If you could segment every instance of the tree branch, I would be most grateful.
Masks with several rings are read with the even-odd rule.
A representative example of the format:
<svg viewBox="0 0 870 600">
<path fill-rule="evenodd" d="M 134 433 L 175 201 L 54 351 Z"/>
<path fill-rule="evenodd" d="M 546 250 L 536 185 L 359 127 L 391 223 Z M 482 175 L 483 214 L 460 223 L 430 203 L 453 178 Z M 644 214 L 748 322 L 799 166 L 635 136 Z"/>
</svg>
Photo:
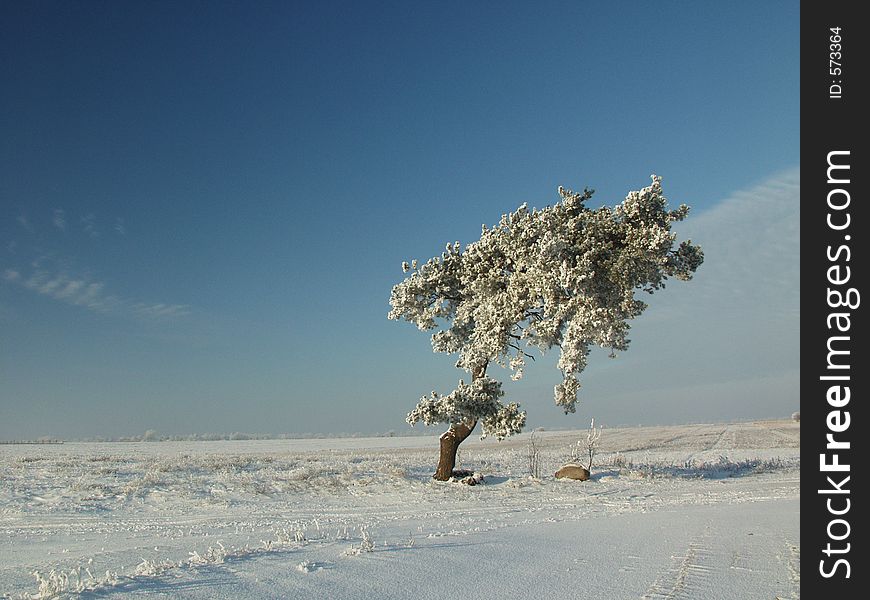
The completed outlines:
<svg viewBox="0 0 870 600">
<path fill-rule="evenodd" d="M 532 359 L 530 360 L 535 361 L 535 356 L 526 352 L 523 350 L 518 346 L 512 343 L 508 343 L 507 345 L 512 348 L 516 350 L 520 354 L 521 354 L 526 357 Z"/>
</svg>

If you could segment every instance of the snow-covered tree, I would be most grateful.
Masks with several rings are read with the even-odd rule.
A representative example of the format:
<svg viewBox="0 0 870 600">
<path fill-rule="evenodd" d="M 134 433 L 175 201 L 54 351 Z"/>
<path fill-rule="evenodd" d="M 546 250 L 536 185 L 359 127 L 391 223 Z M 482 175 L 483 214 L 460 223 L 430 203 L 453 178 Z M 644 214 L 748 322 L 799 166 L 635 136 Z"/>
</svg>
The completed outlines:
<svg viewBox="0 0 870 600">
<path fill-rule="evenodd" d="M 462 382 L 449 395 L 425 395 L 407 417 L 408 423 L 450 424 L 441 438 L 441 456 L 434 478 L 448 480 L 455 464 L 456 449 L 481 421 L 483 438 L 491 434 L 499 439 L 521 431 L 527 418 L 516 403 L 502 403 L 502 384 L 486 374 L 491 362 L 512 370 L 512 379 L 519 379 L 532 350 L 559 346 L 562 380 L 555 388 L 555 402 L 567 413 L 574 412 L 580 386 L 578 375 L 585 369 L 591 345 L 611 349 L 611 356 L 628 348 L 628 321 L 640 315 L 648 306 L 634 295 L 639 291 L 651 293 L 664 287 L 669 276 L 688 281 L 704 259 L 700 248 L 689 240 L 678 243 L 670 225 L 685 218 L 689 209 L 684 205 L 668 211 L 659 176 L 652 176 L 652 185 L 631 193 L 617 207 L 587 208 L 592 189 L 577 193 L 559 187 L 560 203 L 538 210 L 523 205 L 488 229 L 484 224 L 480 239 L 462 248 L 459 242 L 448 244 L 444 252 L 423 264 L 403 263 L 407 278 L 392 289 L 388 319 L 405 319 L 423 330 L 432 330 L 433 351 L 459 354 L 456 366 L 471 374 L 471 383 Z"/>
</svg>

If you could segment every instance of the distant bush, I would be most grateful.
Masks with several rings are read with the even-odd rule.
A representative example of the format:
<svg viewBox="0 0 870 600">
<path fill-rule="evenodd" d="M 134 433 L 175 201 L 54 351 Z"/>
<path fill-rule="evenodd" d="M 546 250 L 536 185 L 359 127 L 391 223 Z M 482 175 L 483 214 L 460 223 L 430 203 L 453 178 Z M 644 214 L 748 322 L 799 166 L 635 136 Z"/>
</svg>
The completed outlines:
<svg viewBox="0 0 870 600">
<path fill-rule="evenodd" d="M 630 460 L 625 467 L 620 467 L 620 473 L 635 478 L 660 478 L 719 479 L 774 472 L 788 469 L 799 468 L 799 460 L 785 460 L 781 458 L 733 460 L 725 456 L 720 456 L 715 460 L 707 460 L 693 459 L 678 463 L 665 464 L 661 463 L 634 463 Z"/>
<path fill-rule="evenodd" d="M 800 412 L 798 411 L 799 412 L 794 412 L 791 416 L 792 420 L 799 423 L 800 421 Z"/>
<path fill-rule="evenodd" d="M 540 449 L 536 435 L 536 431 L 533 431 L 528 442 L 528 466 L 529 476 L 536 479 L 540 479 Z"/>
</svg>

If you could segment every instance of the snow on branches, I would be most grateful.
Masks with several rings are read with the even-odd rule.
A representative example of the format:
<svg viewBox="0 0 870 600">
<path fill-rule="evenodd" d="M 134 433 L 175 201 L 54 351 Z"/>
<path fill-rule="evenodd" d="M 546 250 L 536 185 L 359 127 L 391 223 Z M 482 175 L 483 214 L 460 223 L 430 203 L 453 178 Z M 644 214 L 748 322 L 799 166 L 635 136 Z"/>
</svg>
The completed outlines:
<svg viewBox="0 0 870 600">
<path fill-rule="evenodd" d="M 482 438 L 492 435 L 500 440 L 512 434 L 520 432 L 525 424 L 526 418 L 525 412 L 520 411 L 517 403 L 502 404 L 499 399 L 505 394 L 501 388 L 501 383 L 487 376 L 474 379 L 470 385 L 461 380 L 457 388 L 446 397 L 434 391 L 429 395 L 421 398 L 416 408 L 408 414 L 407 421 L 412 425 L 421 421 L 428 425 L 443 423 L 456 424 L 482 420 Z"/>
<path fill-rule="evenodd" d="M 684 205 L 669 212 L 659 176 L 652 175 L 652 185 L 629 193 L 620 205 L 592 210 L 584 204 L 594 193 L 588 189 L 579 194 L 559 187 L 560 203 L 538 210 L 523 205 L 490 228 L 483 226 L 480 239 L 462 248 L 459 242 L 448 244 L 441 255 L 419 265 L 416 260 L 402 265 L 408 277 L 392 289 L 388 319 L 412 321 L 420 330 L 436 330 L 432 337 L 433 351 L 459 354 L 457 366 L 473 374 L 482 373 L 491 361 L 511 370 L 513 379 L 521 378 L 525 362 L 535 348 L 544 351 L 556 345 L 561 349 L 558 364 L 564 380 L 555 387 L 555 401 L 566 413 L 574 411 L 580 384 L 577 376 L 585 369 L 591 345 L 611 349 L 611 354 L 628 349 L 628 321 L 640 315 L 648 305 L 634 296 L 637 291 L 652 293 L 664 287 L 669 276 L 688 281 L 703 261 L 703 251 L 689 240 L 678 243 L 670 225 L 685 218 L 689 209 Z M 450 395 L 424 397 L 408 417 L 409 423 L 468 423 L 484 419 L 484 433 L 502 437 L 520 431 L 526 419 L 516 404 L 502 405 L 500 384 L 488 377 L 475 377 L 469 386 L 462 382 Z"/>
</svg>

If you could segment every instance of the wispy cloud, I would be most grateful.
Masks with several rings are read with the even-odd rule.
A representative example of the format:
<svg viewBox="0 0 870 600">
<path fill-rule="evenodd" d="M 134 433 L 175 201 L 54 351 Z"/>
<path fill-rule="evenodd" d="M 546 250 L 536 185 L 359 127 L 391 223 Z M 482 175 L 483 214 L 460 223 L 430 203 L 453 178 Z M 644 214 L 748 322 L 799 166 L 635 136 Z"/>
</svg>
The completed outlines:
<svg viewBox="0 0 870 600">
<path fill-rule="evenodd" d="M 786 313 L 797 315 L 799 310 L 800 192 L 800 176 L 798 168 L 774 176 L 753 187 L 735 193 L 711 209 L 687 219 L 680 231 L 702 245 L 706 258 L 694 281 L 687 286 L 690 297 L 697 294 L 714 303 L 717 307 L 740 306 L 752 313 L 762 312 L 764 308 L 779 315 Z"/>
<path fill-rule="evenodd" d="M 164 319 L 180 317 L 190 314 L 190 305 L 158 303 L 146 303 L 105 293 L 106 284 L 101 281 L 96 281 L 87 277 L 76 277 L 64 272 L 52 272 L 42 269 L 37 269 L 25 276 L 19 270 L 8 268 L 3 273 L 3 280 L 49 298 L 98 313 L 126 315 L 150 319 Z"/>
<path fill-rule="evenodd" d="M 175 304 L 171 305 L 163 304 L 150 304 L 138 303 L 131 306 L 131 309 L 138 315 L 155 318 L 174 317 L 184 316 L 190 313 L 189 306 Z"/>
<path fill-rule="evenodd" d="M 32 233 L 35 231 L 33 226 L 30 222 L 28 217 L 24 214 L 20 214 L 16 219 L 16 221 L 20 227 L 29 232 Z"/>
<path fill-rule="evenodd" d="M 116 233 L 120 235 L 126 235 L 126 228 L 123 220 L 119 216 L 115 221 L 113 228 Z"/>
<path fill-rule="evenodd" d="M 99 236 L 99 233 L 96 226 L 96 216 L 92 213 L 81 217 L 80 221 L 82 225 L 83 230 L 86 234 L 92 238 L 95 238 Z"/>
<path fill-rule="evenodd" d="M 54 209 L 53 214 L 52 223 L 54 227 L 62 231 L 66 230 L 66 222 L 65 211 L 62 209 Z"/>
<path fill-rule="evenodd" d="M 599 361 L 589 372 L 587 391 L 594 396 L 613 398 L 629 392 L 651 406 L 674 406 L 674 402 L 691 402 L 714 410 L 716 403 L 724 402 L 722 394 L 689 396 L 690 390 L 676 387 L 722 383 L 729 390 L 740 390 L 731 402 L 755 403 L 764 410 L 777 410 L 786 415 L 794 410 L 797 368 L 799 363 L 800 271 L 799 266 L 800 178 L 798 168 L 777 175 L 757 185 L 734 193 L 700 214 L 691 214 L 679 227 L 679 239 L 689 238 L 702 246 L 706 258 L 691 282 L 669 282 L 667 289 L 648 299 L 651 308 L 632 325 L 632 348 L 615 362 Z M 665 386 L 660 390 L 645 389 L 646 382 L 658 379 L 663 370 L 675 373 L 674 387 Z M 613 380 L 610 368 L 633 373 L 631 378 Z M 774 392 L 758 381 L 787 381 Z"/>
<path fill-rule="evenodd" d="M 711 422 L 736 418 L 766 418 L 774 415 L 787 416 L 798 408 L 799 390 L 800 276 L 799 263 L 800 182 L 799 169 L 791 169 L 724 197 L 707 210 L 691 212 L 686 220 L 675 225 L 680 240 L 690 238 L 704 249 L 705 259 L 691 282 L 669 281 L 666 289 L 641 299 L 650 303 L 649 310 L 631 324 L 631 347 L 616 360 L 609 361 L 601 350 L 584 373 L 580 398 L 583 408 L 605 423 L 678 422 Z M 671 203 L 692 203 L 698 199 L 672 197 Z M 547 386 L 558 381 L 556 372 Z M 544 387 L 528 389 L 544 392 Z"/>
</svg>

